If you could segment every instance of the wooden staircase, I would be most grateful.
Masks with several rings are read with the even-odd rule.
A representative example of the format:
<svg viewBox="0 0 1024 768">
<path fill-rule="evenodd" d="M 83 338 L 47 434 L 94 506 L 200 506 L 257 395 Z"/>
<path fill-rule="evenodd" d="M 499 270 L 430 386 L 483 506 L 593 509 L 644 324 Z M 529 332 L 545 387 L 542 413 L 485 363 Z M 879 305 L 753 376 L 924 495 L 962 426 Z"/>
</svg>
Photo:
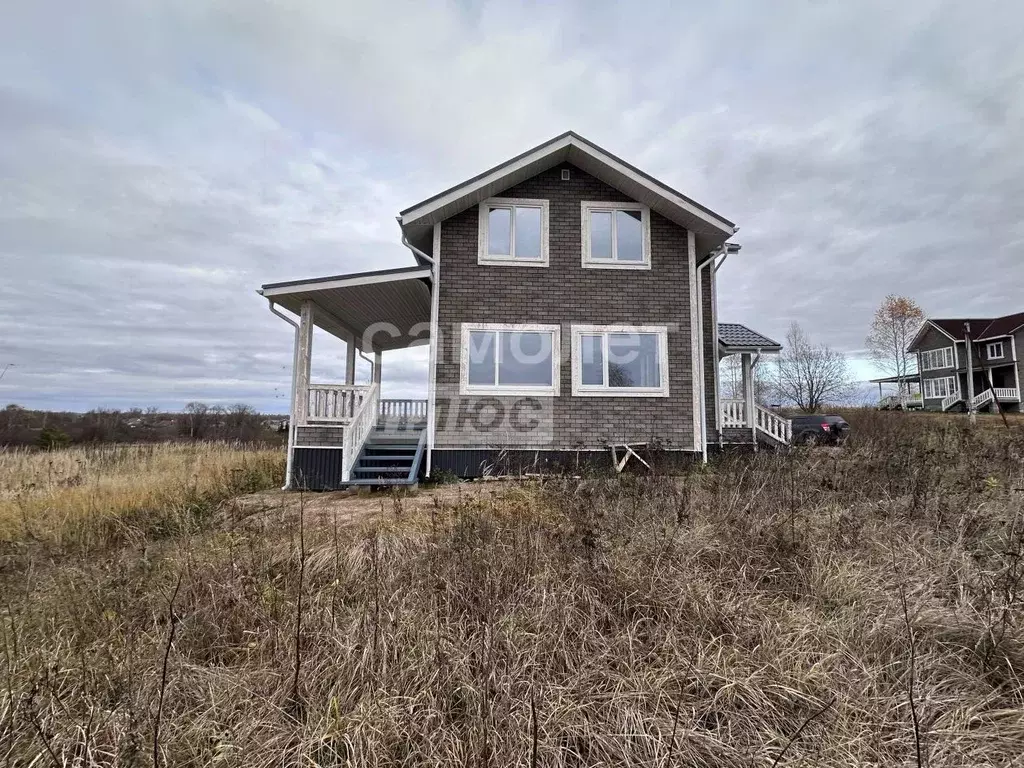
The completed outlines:
<svg viewBox="0 0 1024 768">
<path fill-rule="evenodd" d="M 413 487 L 417 485 L 426 443 L 425 424 L 396 424 L 382 419 L 369 434 L 353 467 L 349 484 L 356 486 L 400 486 Z"/>
</svg>

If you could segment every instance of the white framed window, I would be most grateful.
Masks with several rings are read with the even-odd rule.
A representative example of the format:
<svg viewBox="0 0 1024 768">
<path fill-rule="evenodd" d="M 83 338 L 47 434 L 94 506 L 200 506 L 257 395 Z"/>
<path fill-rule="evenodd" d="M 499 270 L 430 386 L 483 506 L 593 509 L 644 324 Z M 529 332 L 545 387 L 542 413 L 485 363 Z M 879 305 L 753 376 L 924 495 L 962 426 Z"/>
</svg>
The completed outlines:
<svg viewBox="0 0 1024 768">
<path fill-rule="evenodd" d="M 927 399 L 943 399 L 952 395 L 956 392 L 956 385 L 954 377 L 945 377 L 943 378 L 924 379 L 924 397 Z"/>
<path fill-rule="evenodd" d="M 532 396 L 555 396 L 559 395 L 560 371 L 560 329 L 558 325 L 522 325 L 465 323 L 461 327 L 461 375 L 460 390 L 463 395 L 480 394 L 500 394 Z"/>
<path fill-rule="evenodd" d="M 575 396 L 665 397 L 669 395 L 667 326 L 627 326 L 573 325 L 572 330 L 572 392 Z"/>
<path fill-rule="evenodd" d="M 1004 343 L 1001 341 L 997 342 L 992 342 L 987 344 L 986 353 L 988 359 L 996 359 L 1003 358 L 1005 353 L 1004 350 Z"/>
<path fill-rule="evenodd" d="M 924 351 L 920 353 L 920 370 L 924 371 L 954 367 L 954 354 L 952 346 L 946 348 Z"/>
<path fill-rule="evenodd" d="M 650 209 L 644 205 L 635 203 L 594 202 L 582 201 L 581 206 L 582 236 L 582 266 L 586 268 L 635 269 L 651 269 Z"/>
<path fill-rule="evenodd" d="M 501 265 L 548 266 L 549 201 L 538 199 L 506 198 L 490 198 L 479 205 L 479 240 L 478 263 L 486 265 Z"/>
</svg>

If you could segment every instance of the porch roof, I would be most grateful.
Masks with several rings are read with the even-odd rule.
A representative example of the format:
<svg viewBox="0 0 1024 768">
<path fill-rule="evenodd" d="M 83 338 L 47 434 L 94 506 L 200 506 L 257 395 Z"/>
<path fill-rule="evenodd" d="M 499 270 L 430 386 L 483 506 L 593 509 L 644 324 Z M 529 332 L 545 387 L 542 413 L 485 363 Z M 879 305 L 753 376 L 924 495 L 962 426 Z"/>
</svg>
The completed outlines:
<svg viewBox="0 0 1024 768">
<path fill-rule="evenodd" d="M 919 382 L 919 374 L 915 372 L 904 375 L 898 375 L 880 378 L 870 379 L 868 383 L 881 384 L 896 384 L 912 382 Z"/>
<path fill-rule="evenodd" d="M 316 326 L 337 337 L 346 340 L 354 337 L 357 347 L 366 352 L 389 351 L 428 343 L 431 311 L 430 269 L 418 266 L 266 284 L 258 292 L 274 303 L 298 315 L 304 302 L 311 301 L 314 305 L 313 321 Z"/>
<path fill-rule="evenodd" d="M 782 348 L 781 344 L 755 331 L 744 325 L 736 323 L 718 323 L 718 330 L 719 343 L 722 351 L 727 353 L 752 351 L 767 352 L 780 352 Z"/>
</svg>

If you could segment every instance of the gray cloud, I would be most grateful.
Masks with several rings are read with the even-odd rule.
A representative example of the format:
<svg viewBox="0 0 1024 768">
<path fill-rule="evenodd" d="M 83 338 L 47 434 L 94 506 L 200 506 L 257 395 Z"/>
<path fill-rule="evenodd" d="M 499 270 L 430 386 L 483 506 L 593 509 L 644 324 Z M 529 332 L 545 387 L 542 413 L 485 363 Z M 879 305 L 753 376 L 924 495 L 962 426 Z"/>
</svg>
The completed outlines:
<svg viewBox="0 0 1024 768">
<path fill-rule="evenodd" d="M 0 401 L 76 408 L 151 404 L 176 407 L 191 399 L 245 400 L 266 409 L 284 409 L 292 330 L 268 313 L 253 289 L 265 281 L 409 264 L 392 219 L 398 210 L 570 127 L 740 223 L 744 249 L 720 274 L 720 313 L 780 338 L 794 318 L 820 339 L 853 353 L 860 349 L 872 309 L 888 291 L 910 293 L 935 315 L 1018 311 L 1024 279 L 1024 56 L 1016 42 L 1024 11 L 1007 2 L 984 12 L 954 2 L 869 3 L 567 4 L 521 8 L 508 3 L 462 4 L 248 3 L 241 0 L 102 0 L 81 11 L 43 2 L 5 8 L 0 36 L 0 364 L 16 364 L 0 383 Z M 425 353 L 423 349 L 387 356 L 384 386 L 394 397 L 423 391 Z M 317 339 L 316 376 L 339 377 L 344 358 L 339 343 Z"/>
</svg>

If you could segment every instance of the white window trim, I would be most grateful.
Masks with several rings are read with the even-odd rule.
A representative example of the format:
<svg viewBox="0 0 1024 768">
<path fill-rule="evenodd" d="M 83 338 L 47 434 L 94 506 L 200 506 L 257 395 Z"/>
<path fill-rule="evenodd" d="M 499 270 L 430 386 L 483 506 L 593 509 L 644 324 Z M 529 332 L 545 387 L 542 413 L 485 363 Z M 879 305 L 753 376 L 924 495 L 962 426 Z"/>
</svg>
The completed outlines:
<svg viewBox="0 0 1024 768">
<path fill-rule="evenodd" d="M 947 377 L 942 377 L 928 378 L 924 379 L 923 395 L 924 399 L 941 400 L 956 393 L 957 389 L 956 377 L 951 376 Z M 936 392 L 936 384 L 939 382 L 949 382 L 947 394 L 928 394 Z"/>
<path fill-rule="evenodd" d="M 587 397 L 657 397 L 664 398 L 669 396 L 668 341 L 668 326 L 583 325 L 572 325 L 571 330 L 572 387 L 572 396 Z M 580 344 L 582 335 L 612 333 L 650 333 L 659 335 L 659 360 L 661 375 L 661 386 L 656 388 L 632 388 L 622 387 L 612 388 L 607 385 L 607 355 L 605 355 L 605 384 L 600 386 L 582 384 L 582 357 Z"/>
<path fill-rule="evenodd" d="M 921 371 L 941 370 L 955 367 L 955 357 L 953 347 L 945 347 L 931 350 L 925 350 L 921 351 L 919 365 Z M 926 365 L 926 361 L 933 355 L 938 353 L 942 353 L 942 362 L 938 365 Z"/>
<path fill-rule="evenodd" d="M 496 266 L 520 266 L 547 267 L 549 263 L 549 201 L 545 199 L 501 198 L 490 198 L 481 202 L 479 206 L 478 241 L 478 264 Z M 514 255 L 515 245 L 515 206 L 541 208 L 541 258 L 519 258 Z M 514 253 L 508 256 L 492 255 L 488 253 L 489 239 L 488 235 L 490 207 L 513 207 L 510 225 L 510 249 Z"/>
<path fill-rule="evenodd" d="M 989 342 L 986 347 L 986 353 L 987 359 L 1005 359 L 1005 347 L 1003 341 Z M 999 354 L 997 355 L 993 353 L 994 348 L 998 348 Z"/>
<path fill-rule="evenodd" d="M 551 397 L 559 396 L 560 391 L 560 360 L 561 356 L 560 335 L 560 326 L 549 324 L 509 324 L 463 323 L 461 328 L 460 351 L 460 394 L 465 396 L 478 395 L 497 395 Z M 512 332 L 550 332 L 552 336 L 552 386 L 529 386 L 473 385 L 469 385 L 469 349 L 470 335 L 472 331 Z"/>
<path fill-rule="evenodd" d="M 582 264 L 583 268 L 650 270 L 652 263 L 650 223 L 650 210 L 648 206 L 636 203 L 581 201 Z M 617 210 L 641 211 L 643 261 L 639 262 L 615 261 L 614 256 L 617 247 L 615 235 L 615 215 L 612 216 L 612 238 L 613 258 L 609 260 L 590 258 L 590 214 L 595 211 L 606 211 L 613 212 Z"/>
</svg>

